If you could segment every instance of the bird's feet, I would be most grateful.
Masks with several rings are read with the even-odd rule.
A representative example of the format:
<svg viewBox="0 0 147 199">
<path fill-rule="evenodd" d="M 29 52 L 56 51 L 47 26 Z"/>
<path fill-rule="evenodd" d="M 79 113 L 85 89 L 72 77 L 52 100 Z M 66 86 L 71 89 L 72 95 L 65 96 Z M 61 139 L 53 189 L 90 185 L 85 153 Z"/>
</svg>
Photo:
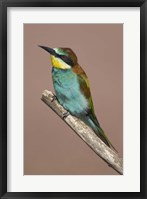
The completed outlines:
<svg viewBox="0 0 147 199">
<path fill-rule="evenodd" d="M 63 113 L 62 118 L 64 119 L 69 115 L 71 114 L 67 111 Z"/>
<path fill-rule="evenodd" d="M 53 101 L 58 99 L 57 98 L 54 94 L 51 100 L 52 103 Z"/>
</svg>

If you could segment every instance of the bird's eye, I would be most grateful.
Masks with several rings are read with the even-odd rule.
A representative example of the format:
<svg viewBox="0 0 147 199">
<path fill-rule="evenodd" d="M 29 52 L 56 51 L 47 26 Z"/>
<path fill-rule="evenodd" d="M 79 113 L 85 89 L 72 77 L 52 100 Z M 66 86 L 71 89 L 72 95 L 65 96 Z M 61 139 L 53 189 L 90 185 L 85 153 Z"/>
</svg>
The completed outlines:
<svg viewBox="0 0 147 199">
<path fill-rule="evenodd" d="M 64 55 L 59 56 L 61 57 L 61 59 L 65 61 L 68 60 L 68 57 Z"/>
<path fill-rule="evenodd" d="M 74 65 L 72 59 L 64 55 L 60 55 L 60 57 L 63 61 L 72 66 Z"/>
</svg>

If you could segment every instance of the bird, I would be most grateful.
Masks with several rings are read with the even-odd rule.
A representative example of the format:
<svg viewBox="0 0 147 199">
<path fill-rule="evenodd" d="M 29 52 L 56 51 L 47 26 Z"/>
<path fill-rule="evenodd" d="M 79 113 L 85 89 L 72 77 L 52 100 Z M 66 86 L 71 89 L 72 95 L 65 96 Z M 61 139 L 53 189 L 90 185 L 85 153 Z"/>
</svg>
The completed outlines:
<svg viewBox="0 0 147 199">
<path fill-rule="evenodd" d="M 52 65 L 52 76 L 53 84 L 56 96 L 59 103 L 65 108 L 67 112 L 83 121 L 86 125 L 88 125 L 101 140 L 110 148 L 116 151 L 117 151 L 110 141 L 101 127 L 95 113 L 94 106 L 90 89 L 90 84 L 87 76 L 85 72 L 82 67 L 78 64 L 78 59 L 76 55 L 72 49 L 70 48 L 65 47 L 53 48 L 48 47 L 39 45 L 39 46 L 50 54 L 51 61 Z"/>
</svg>

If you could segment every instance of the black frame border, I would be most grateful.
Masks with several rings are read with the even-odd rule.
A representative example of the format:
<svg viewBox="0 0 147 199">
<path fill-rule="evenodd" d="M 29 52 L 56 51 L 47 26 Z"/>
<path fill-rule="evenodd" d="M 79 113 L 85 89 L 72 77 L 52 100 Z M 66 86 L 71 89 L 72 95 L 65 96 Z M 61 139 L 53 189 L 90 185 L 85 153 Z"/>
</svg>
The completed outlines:
<svg viewBox="0 0 147 199">
<path fill-rule="evenodd" d="M 147 97 L 147 0 L 74 0 L 35 0 L 0 0 L 0 51 L 0 115 L 0 198 L 18 198 L 22 199 L 33 198 L 52 198 L 56 199 L 63 198 L 71 198 L 75 199 L 84 198 L 119 198 L 124 199 L 130 198 L 143 199 L 147 198 L 147 159 L 147 136 L 145 132 L 147 131 L 146 119 L 147 111 L 146 101 Z M 141 159 L 140 164 L 140 192 L 113 192 L 109 193 L 97 192 L 61 192 L 63 193 L 55 192 L 7 192 L 7 8 L 10 7 L 140 7 L 140 92 L 140 122 L 141 126 L 140 131 L 141 140 L 140 155 Z"/>
</svg>

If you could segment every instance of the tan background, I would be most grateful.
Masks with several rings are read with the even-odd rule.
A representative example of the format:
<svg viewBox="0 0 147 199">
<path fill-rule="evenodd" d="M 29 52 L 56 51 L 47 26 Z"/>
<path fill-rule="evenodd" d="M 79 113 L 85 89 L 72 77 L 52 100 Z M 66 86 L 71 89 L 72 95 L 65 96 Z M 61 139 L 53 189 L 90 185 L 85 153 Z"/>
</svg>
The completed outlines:
<svg viewBox="0 0 147 199">
<path fill-rule="evenodd" d="M 37 174 L 42 174 L 46 175 L 55 174 L 82 174 L 92 174 L 103 175 L 108 174 L 117 175 L 117 173 L 109 167 L 63 122 L 57 115 L 40 100 L 43 89 L 53 90 L 51 75 L 51 64 L 49 54 L 36 45 L 42 45 L 54 48 L 55 47 L 69 47 L 74 50 L 78 57 L 79 63 L 85 70 L 89 78 L 96 114 L 102 127 L 122 157 L 123 133 L 123 24 L 88 24 L 82 25 L 78 24 L 25 24 L 24 27 L 24 175 Z"/>
</svg>

